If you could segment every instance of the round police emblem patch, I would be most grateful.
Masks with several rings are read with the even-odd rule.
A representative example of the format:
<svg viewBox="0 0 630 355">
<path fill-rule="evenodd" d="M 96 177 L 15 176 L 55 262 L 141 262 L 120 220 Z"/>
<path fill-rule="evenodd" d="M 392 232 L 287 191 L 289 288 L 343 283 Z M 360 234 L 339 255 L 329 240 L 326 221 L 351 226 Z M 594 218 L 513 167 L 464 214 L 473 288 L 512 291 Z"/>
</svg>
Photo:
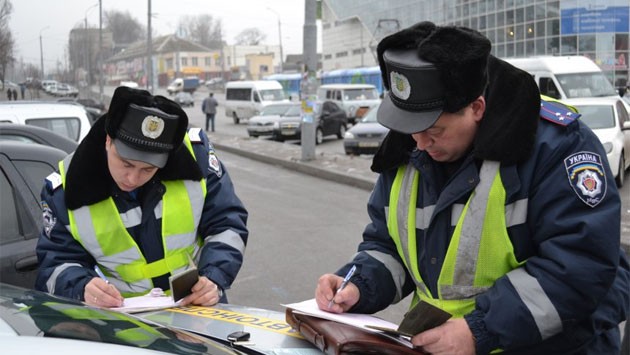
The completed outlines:
<svg viewBox="0 0 630 355">
<path fill-rule="evenodd" d="M 50 239 L 50 235 L 53 228 L 56 223 L 56 217 L 54 217 L 53 213 L 46 201 L 41 201 L 40 205 L 41 205 L 43 216 L 43 226 L 45 235 Z"/>
<path fill-rule="evenodd" d="M 405 76 L 399 73 L 392 71 L 390 74 L 390 80 L 391 92 L 397 97 L 401 99 L 406 100 L 409 98 L 411 89 L 409 81 Z"/>
<path fill-rule="evenodd" d="M 218 159 L 214 152 L 215 151 L 210 151 L 209 154 L 208 158 L 209 166 L 209 171 L 215 173 L 217 177 L 221 178 L 222 174 L 221 167 Z"/>
<path fill-rule="evenodd" d="M 155 116 L 146 116 L 141 125 L 141 129 L 144 136 L 148 138 L 155 139 L 159 137 L 163 133 L 165 125 L 164 121 L 160 118 Z"/>
<path fill-rule="evenodd" d="M 564 161 L 569 181 L 573 189 L 581 200 L 590 207 L 594 207 L 601 202 L 606 193 L 607 187 L 607 183 L 605 173 L 600 155 L 592 152 L 579 152 L 567 157 Z"/>
</svg>

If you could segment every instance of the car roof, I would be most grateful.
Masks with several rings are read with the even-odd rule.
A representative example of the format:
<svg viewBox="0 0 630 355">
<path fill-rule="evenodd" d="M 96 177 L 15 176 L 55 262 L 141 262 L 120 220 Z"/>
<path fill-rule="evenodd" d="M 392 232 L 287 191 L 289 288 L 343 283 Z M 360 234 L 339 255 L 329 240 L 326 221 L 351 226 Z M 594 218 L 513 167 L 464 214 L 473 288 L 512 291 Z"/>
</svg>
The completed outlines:
<svg viewBox="0 0 630 355">
<path fill-rule="evenodd" d="M 44 128 L 32 125 L 16 124 L 14 123 L 0 122 L 0 136 L 7 135 L 16 135 L 28 137 L 40 144 L 44 144 L 50 146 L 60 149 L 67 153 L 70 153 L 74 151 L 78 145 L 78 143 L 64 136 L 58 134 L 51 130 Z"/>
<path fill-rule="evenodd" d="M 67 153 L 60 149 L 44 145 L 35 144 L 13 141 L 0 140 L 0 152 L 8 157 L 12 160 L 35 160 L 44 161 L 54 166 L 62 159 L 66 157 Z"/>
</svg>

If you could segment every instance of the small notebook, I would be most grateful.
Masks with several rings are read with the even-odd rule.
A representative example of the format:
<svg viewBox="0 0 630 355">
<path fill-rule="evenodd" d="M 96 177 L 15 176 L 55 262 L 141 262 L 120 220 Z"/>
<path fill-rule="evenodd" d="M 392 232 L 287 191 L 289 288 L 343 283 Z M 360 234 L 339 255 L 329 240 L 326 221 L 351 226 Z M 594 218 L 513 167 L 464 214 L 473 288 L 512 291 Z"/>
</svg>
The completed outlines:
<svg viewBox="0 0 630 355">
<path fill-rule="evenodd" d="M 172 293 L 173 299 L 176 302 L 180 300 L 188 295 L 192 293 L 191 289 L 197 282 L 199 278 L 197 267 L 193 267 L 177 274 L 175 274 L 169 277 L 169 281 L 170 287 Z"/>
</svg>

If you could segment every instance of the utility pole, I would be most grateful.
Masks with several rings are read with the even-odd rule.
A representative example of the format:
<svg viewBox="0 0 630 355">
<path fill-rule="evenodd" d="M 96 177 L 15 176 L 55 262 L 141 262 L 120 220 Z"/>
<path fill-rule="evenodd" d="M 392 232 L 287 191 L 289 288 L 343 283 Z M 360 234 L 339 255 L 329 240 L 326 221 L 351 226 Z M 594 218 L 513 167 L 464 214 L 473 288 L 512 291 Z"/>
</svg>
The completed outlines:
<svg viewBox="0 0 630 355">
<path fill-rule="evenodd" d="M 152 50 L 151 26 L 151 0 L 148 0 L 148 24 L 147 29 L 148 27 L 147 44 L 147 74 L 146 72 L 147 78 L 147 90 L 151 92 L 154 90 L 153 83 L 153 73 Z"/>
<path fill-rule="evenodd" d="M 44 30 L 49 28 L 51 26 L 46 26 L 40 30 L 39 40 L 40 42 L 40 62 L 41 68 L 40 66 L 41 72 L 41 80 L 44 80 L 45 78 L 44 67 L 43 50 L 42 37 L 42 33 Z"/>
<path fill-rule="evenodd" d="M 300 88 L 300 93 L 302 109 L 301 135 L 302 161 L 309 161 L 315 159 L 315 153 L 316 133 L 315 122 L 317 91 L 318 86 L 316 75 L 318 61 L 317 54 L 317 28 L 316 24 L 317 0 L 305 0 L 305 21 L 303 29 L 303 56 L 304 68 Z"/>
<path fill-rule="evenodd" d="M 87 13 L 86 11 L 85 22 L 85 27 L 84 31 L 86 59 L 86 70 L 87 74 L 86 78 L 87 86 L 90 91 L 88 92 L 91 92 L 91 82 L 90 78 L 91 74 L 90 65 L 90 52 L 89 45 L 91 44 L 88 38 L 88 28 L 87 17 Z"/>
<path fill-rule="evenodd" d="M 99 101 L 103 102 L 104 90 L 104 84 L 103 75 L 104 77 L 102 60 L 103 54 L 103 44 L 102 21 L 102 0 L 99 0 L 99 45 L 98 58 L 97 62 L 99 75 Z"/>
<path fill-rule="evenodd" d="M 283 58 L 284 60 L 283 53 L 282 37 L 281 30 L 281 21 L 279 13 L 269 7 L 267 7 L 268 10 L 272 12 L 277 16 L 278 20 L 278 25 L 279 43 L 280 57 L 279 68 L 279 72 L 282 73 L 283 71 Z"/>
</svg>

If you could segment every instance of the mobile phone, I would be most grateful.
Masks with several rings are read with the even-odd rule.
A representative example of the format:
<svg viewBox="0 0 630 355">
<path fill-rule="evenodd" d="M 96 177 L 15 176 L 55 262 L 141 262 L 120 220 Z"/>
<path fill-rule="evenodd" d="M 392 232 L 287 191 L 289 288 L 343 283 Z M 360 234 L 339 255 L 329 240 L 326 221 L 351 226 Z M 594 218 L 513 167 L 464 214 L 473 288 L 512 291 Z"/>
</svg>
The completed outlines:
<svg viewBox="0 0 630 355">
<path fill-rule="evenodd" d="M 227 340 L 234 343 L 235 342 L 241 342 L 248 341 L 250 337 L 250 333 L 249 332 L 241 331 L 237 331 L 232 333 L 227 336 Z"/>
</svg>

